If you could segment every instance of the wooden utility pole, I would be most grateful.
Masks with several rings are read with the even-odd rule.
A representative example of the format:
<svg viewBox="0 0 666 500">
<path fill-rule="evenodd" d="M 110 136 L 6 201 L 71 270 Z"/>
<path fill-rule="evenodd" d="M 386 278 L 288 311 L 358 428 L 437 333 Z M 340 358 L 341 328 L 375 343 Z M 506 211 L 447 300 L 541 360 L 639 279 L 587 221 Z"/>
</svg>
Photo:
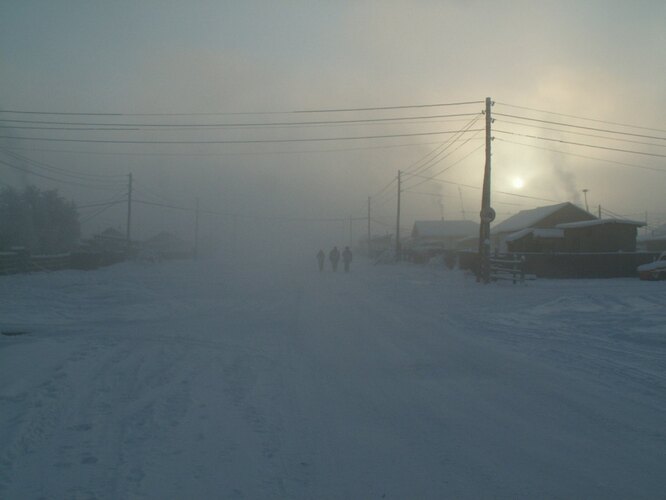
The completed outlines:
<svg viewBox="0 0 666 500">
<path fill-rule="evenodd" d="M 197 198 L 196 201 L 195 224 L 194 248 L 194 257 L 198 257 L 198 250 L 199 230 L 199 215 L 200 211 L 199 206 L 199 198 Z"/>
<path fill-rule="evenodd" d="M 132 173 L 128 173 L 128 196 L 127 217 L 126 236 L 127 254 L 129 255 L 131 252 L 131 222 L 132 200 Z"/>
<path fill-rule="evenodd" d="M 368 202 L 367 225 L 367 254 L 369 258 L 371 255 L 371 197 L 368 197 Z"/>
<path fill-rule="evenodd" d="M 401 172 L 399 169 L 398 173 L 397 184 L 397 210 L 396 233 L 396 245 L 395 249 L 396 257 L 396 261 L 400 261 L 401 259 L 400 229 L 401 202 Z"/>
<path fill-rule="evenodd" d="M 485 143 L 485 162 L 480 220 L 481 218 L 479 237 L 479 262 L 477 274 L 477 281 L 482 281 L 489 284 L 490 278 L 490 223 L 495 219 L 495 213 L 490 204 L 491 164 L 491 127 L 492 123 L 491 112 L 492 102 L 490 97 L 487 97 L 485 103 L 486 132 Z"/>
</svg>

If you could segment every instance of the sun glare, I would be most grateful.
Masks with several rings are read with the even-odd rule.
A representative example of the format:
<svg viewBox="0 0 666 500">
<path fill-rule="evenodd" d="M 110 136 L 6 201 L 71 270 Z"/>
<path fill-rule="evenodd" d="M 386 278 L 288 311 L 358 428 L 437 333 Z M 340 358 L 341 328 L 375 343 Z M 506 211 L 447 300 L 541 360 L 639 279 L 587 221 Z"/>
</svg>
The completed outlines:
<svg viewBox="0 0 666 500">
<path fill-rule="evenodd" d="M 512 186 L 517 189 L 520 189 L 524 187 L 525 183 L 523 179 L 519 177 L 515 177 L 512 181 Z"/>
</svg>

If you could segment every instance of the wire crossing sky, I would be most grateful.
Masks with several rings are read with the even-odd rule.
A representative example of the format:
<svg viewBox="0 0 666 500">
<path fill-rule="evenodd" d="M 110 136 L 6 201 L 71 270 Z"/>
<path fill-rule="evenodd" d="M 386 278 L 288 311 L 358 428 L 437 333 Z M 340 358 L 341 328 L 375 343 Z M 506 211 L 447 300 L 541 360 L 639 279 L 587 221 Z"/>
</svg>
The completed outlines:
<svg viewBox="0 0 666 500">
<path fill-rule="evenodd" d="M 497 2 L 422 1 L 248 2 L 127 0 L 108 2 L 25 0 L 0 4 L 0 185 L 20 187 L 30 183 L 53 189 L 100 214 L 84 224 L 84 232 L 124 224 L 123 205 L 118 194 L 130 171 L 143 191 L 138 199 L 147 203 L 136 211 L 137 225 L 153 228 L 176 226 L 191 232 L 191 218 L 148 203 L 191 208 L 197 198 L 210 212 L 267 215 L 294 221 L 325 220 L 335 221 L 365 215 L 368 195 L 373 199 L 373 220 L 388 221 L 395 212 L 397 170 L 405 172 L 402 201 L 406 234 L 415 218 L 473 219 L 479 212 L 484 157 L 482 113 L 486 96 L 493 98 L 492 185 L 500 219 L 522 209 L 566 200 L 581 205 L 583 188 L 591 205 L 619 214 L 646 213 L 650 226 L 666 222 L 665 180 L 666 126 L 662 111 L 666 105 L 666 3 L 657 1 L 512 1 L 498 6 Z M 341 223 L 334 229 L 348 238 L 348 227 Z M 221 221 L 217 231 L 233 231 L 232 226 Z M 262 220 L 246 220 L 245 225 L 262 225 Z"/>
</svg>

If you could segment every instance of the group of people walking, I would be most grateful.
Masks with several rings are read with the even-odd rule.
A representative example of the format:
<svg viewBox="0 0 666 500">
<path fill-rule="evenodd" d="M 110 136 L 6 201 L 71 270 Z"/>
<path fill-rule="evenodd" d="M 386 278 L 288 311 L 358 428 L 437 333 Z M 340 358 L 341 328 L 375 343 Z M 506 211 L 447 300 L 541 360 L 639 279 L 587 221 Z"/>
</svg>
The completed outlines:
<svg viewBox="0 0 666 500">
<path fill-rule="evenodd" d="M 337 269 L 340 258 L 342 257 L 345 272 L 349 272 L 350 264 L 352 260 L 352 252 L 347 245 L 341 254 L 336 245 L 332 249 L 329 253 L 328 256 L 331 266 L 333 272 L 337 272 Z M 320 272 L 324 271 L 324 265 L 326 256 L 323 250 L 320 250 L 316 255 Z"/>
</svg>

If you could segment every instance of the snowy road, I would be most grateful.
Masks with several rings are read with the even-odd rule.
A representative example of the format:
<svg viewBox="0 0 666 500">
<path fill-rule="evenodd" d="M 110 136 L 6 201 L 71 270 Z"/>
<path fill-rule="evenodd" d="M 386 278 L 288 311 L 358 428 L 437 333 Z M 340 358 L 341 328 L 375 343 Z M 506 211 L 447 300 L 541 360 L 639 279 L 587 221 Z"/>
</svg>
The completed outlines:
<svg viewBox="0 0 666 500">
<path fill-rule="evenodd" d="M 224 270 L 205 261 L 150 265 L 126 264 L 88 273 L 72 271 L 0 278 L 0 325 L 3 331 L 29 331 L 23 336 L 0 336 L 0 498 L 660 498 L 666 488 L 666 286 L 634 280 L 537 281 L 524 286 L 499 285 L 481 286 L 461 273 L 412 265 L 373 266 L 355 262 L 353 274 L 318 273 L 297 268 Z"/>
</svg>

